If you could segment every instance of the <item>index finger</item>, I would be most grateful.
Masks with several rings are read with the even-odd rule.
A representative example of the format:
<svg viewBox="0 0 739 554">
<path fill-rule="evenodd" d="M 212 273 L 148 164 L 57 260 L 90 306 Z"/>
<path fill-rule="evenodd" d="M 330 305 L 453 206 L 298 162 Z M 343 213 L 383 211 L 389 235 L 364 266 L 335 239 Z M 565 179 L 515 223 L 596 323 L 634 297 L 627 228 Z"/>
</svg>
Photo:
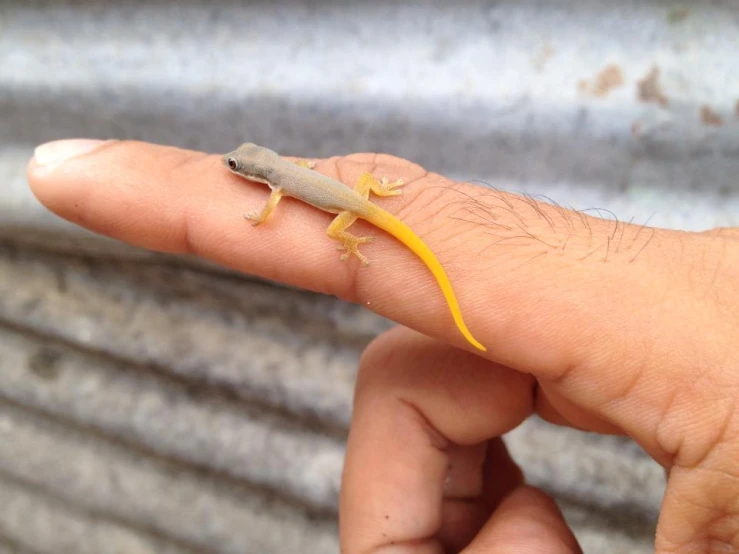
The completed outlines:
<svg viewBox="0 0 739 554">
<path fill-rule="evenodd" d="M 334 216 L 287 197 L 282 201 L 268 221 L 256 229 L 243 219 L 245 213 L 261 209 L 269 195 L 266 185 L 249 182 L 227 171 L 218 156 L 141 143 L 109 141 L 58 166 L 42 166 L 35 160 L 29 166 L 29 180 L 36 195 L 48 208 L 65 218 L 90 229 L 148 249 L 172 253 L 197 255 L 251 274 L 359 302 L 380 313 L 429 334 L 452 337 L 457 344 L 466 344 L 457 332 L 439 287 L 427 268 L 406 247 L 361 220 L 353 225 L 350 232 L 359 236 L 377 236 L 373 244 L 362 244 L 362 252 L 373 262 L 366 268 L 353 259 L 342 265 L 334 242 L 325 233 Z M 474 225 L 463 231 L 458 227 L 453 239 L 444 230 L 449 218 L 439 216 L 437 197 L 456 183 L 426 173 L 421 167 L 390 156 L 361 154 L 319 161 L 316 170 L 353 186 L 366 171 L 391 180 L 401 179 L 406 183 L 403 196 L 381 199 L 382 207 L 397 215 L 427 241 L 442 258 L 463 307 L 465 318 L 472 321 L 481 310 L 475 299 L 481 286 L 464 277 L 470 267 L 453 253 L 458 242 L 474 235 Z M 415 199 L 422 195 L 423 209 Z"/>
</svg>

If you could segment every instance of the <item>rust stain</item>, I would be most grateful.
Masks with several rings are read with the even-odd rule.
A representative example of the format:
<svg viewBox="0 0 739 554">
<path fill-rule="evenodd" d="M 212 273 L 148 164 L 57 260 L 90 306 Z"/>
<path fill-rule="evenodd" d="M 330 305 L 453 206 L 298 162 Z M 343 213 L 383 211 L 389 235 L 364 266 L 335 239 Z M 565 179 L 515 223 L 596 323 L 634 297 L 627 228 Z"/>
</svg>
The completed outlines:
<svg viewBox="0 0 739 554">
<path fill-rule="evenodd" d="M 625 84 L 624 74 L 618 65 L 612 64 L 604 68 L 596 77 L 594 88 L 594 94 L 603 98 L 613 90 Z"/>
<path fill-rule="evenodd" d="M 714 126 L 714 127 L 723 125 L 723 120 L 721 116 L 715 112 L 707 105 L 703 105 L 700 111 L 700 115 L 702 123 L 707 126 Z"/>
<path fill-rule="evenodd" d="M 667 107 L 668 103 L 668 99 L 662 90 L 659 80 L 660 72 L 659 68 L 655 66 L 642 80 L 638 81 L 638 96 L 641 101 L 649 103 L 649 102 L 656 103 L 663 107 Z"/>
<path fill-rule="evenodd" d="M 625 84 L 625 79 L 622 69 L 616 64 L 610 64 L 598 73 L 595 77 L 592 84 L 585 80 L 581 80 L 578 84 L 578 90 L 582 93 L 588 93 L 594 96 L 602 98 L 606 97 L 609 93 Z"/>
</svg>

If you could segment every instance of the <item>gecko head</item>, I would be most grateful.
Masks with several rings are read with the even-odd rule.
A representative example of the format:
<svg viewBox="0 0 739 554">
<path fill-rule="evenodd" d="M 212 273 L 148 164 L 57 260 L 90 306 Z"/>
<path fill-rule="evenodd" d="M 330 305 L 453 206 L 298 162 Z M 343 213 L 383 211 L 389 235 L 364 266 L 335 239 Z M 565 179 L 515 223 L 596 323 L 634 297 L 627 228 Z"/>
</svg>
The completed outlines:
<svg viewBox="0 0 739 554">
<path fill-rule="evenodd" d="M 252 143 L 244 143 L 235 150 L 224 155 L 222 158 L 224 164 L 230 171 L 248 178 L 253 178 L 256 180 L 262 180 L 271 172 L 279 156 L 276 152 Z"/>
</svg>

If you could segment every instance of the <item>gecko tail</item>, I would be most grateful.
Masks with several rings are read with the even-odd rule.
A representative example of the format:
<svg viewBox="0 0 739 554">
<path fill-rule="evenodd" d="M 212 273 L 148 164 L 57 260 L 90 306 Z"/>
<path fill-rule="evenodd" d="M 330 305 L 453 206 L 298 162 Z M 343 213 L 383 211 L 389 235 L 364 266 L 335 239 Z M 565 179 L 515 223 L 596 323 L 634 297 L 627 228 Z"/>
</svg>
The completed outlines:
<svg viewBox="0 0 739 554">
<path fill-rule="evenodd" d="M 375 205 L 371 205 L 375 208 L 368 218 L 370 222 L 393 236 L 407 247 L 420 258 L 432 273 L 440 287 L 458 329 L 468 342 L 481 351 L 487 351 L 486 347 L 476 340 L 467 327 L 463 319 L 460 307 L 450 281 L 443 267 L 431 250 L 409 227 L 396 217 Z"/>
</svg>

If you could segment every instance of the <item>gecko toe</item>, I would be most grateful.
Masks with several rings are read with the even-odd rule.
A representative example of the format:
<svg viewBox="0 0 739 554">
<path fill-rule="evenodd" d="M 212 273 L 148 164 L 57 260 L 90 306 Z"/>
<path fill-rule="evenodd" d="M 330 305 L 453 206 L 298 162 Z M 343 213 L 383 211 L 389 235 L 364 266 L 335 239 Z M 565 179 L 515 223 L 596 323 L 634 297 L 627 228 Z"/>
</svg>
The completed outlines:
<svg viewBox="0 0 739 554">
<path fill-rule="evenodd" d="M 397 196 L 403 193 L 398 189 L 405 184 L 402 178 L 392 182 L 391 183 L 387 177 L 382 177 L 372 188 L 372 190 L 376 195 L 384 197 L 391 196 Z"/>
</svg>

